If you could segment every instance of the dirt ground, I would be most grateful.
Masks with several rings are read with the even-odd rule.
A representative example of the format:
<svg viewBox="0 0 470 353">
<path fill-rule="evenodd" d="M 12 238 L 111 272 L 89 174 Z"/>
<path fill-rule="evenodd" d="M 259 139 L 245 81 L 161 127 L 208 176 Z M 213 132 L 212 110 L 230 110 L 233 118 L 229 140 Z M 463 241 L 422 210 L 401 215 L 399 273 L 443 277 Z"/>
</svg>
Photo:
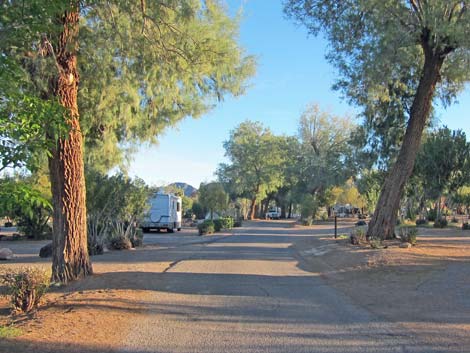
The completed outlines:
<svg viewBox="0 0 470 353">
<path fill-rule="evenodd" d="M 419 329 L 425 322 L 431 340 L 443 325 L 449 325 L 460 338 L 470 331 L 470 232 L 453 229 L 436 230 L 432 229 L 420 229 L 417 246 L 407 249 L 398 248 L 398 243 L 392 244 L 386 249 L 375 250 L 364 247 L 350 245 L 348 239 L 335 240 L 330 237 L 314 236 L 310 239 L 304 239 L 293 245 L 299 256 L 299 267 L 312 272 L 318 272 L 328 283 L 348 295 L 355 302 L 382 317 L 402 322 L 412 330 Z M 95 275 L 86 279 L 63 288 L 55 288 L 47 296 L 47 300 L 39 310 L 27 316 L 10 316 L 6 297 L 0 298 L 0 326 L 13 325 L 21 330 L 20 337 L 0 339 L 0 352 L 46 352 L 50 353 L 75 352 L 111 352 L 121 345 L 132 325 L 146 315 L 146 301 L 152 293 L 146 289 L 146 272 L 165 272 L 171 265 L 175 258 L 156 257 L 156 252 L 174 245 L 158 245 L 157 241 L 137 250 L 122 252 L 112 252 L 93 258 Z M 50 268 L 50 262 L 39 258 L 36 254 L 41 242 L 17 242 L 14 251 L 18 256 L 14 261 L 0 263 L 0 269 L 24 266 L 25 264 Z M 193 232 L 181 236 L 190 242 L 199 240 Z M 122 276 L 111 276 L 107 274 L 121 272 Z M 322 229 L 322 226 L 313 226 L 311 230 Z M 0 247 L 11 246 L 2 241 Z"/>
<path fill-rule="evenodd" d="M 187 229 L 168 238 L 164 232 L 160 234 L 154 233 L 147 239 L 145 247 L 127 251 L 113 251 L 92 258 L 94 275 L 83 280 L 72 283 L 62 288 L 52 288 L 39 310 L 27 315 L 10 315 L 8 298 L 0 295 L 0 326 L 11 326 L 20 329 L 21 335 L 17 337 L 6 338 L 0 337 L 0 352 L 10 353 L 17 352 L 53 353 L 90 353 L 113 352 L 125 342 L 128 333 L 132 328 L 132 322 L 137 322 L 146 315 L 148 306 L 146 300 L 152 293 L 145 288 L 148 286 L 146 273 L 162 273 L 170 267 L 173 260 L 164 256 L 157 257 L 156 252 L 164 253 L 166 249 L 187 244 L 210 242 L 230 234 L 217 232 L 217 235 L 199 237 L 194 229 Z M 15 260 L 0 262 L 0 272 L 27 266 L 39 267 L 49 271 L 51 266 L 50 259 L 42 259 L 38 257 L 39 249 L 49 241 L 0 241 L 0 248 L 7 247 L 12 249 L 15 254 Z M 0 287 L 0 292 L 5 290 Z"/>
<path fill-rule="evenodd" d="M 422 328 L 426 324 L 430 339 L 435 335 L 439 335 L 439 330 L 444 325 L 451 327 L 457 337 L 469 337 L 470 323 L 470 232 L 457 229 L 435 229 L 419 228 L 417 245 L 408 249 L 398 248 L 398 242 L 390 242 L 387 249 L 374 249 L 364 246 L 353 246 L 348 239 L 321 238 L 320 246 L 317 239 L 310 239 L 296 245 L 296 249 L 302 256 L 300 266 L 309 271 L 318 271 L 327 282 L 352 298 L 354 302 L 364 307 L 385 319 L 401 322 L 412 330 Z"/>
</svg>

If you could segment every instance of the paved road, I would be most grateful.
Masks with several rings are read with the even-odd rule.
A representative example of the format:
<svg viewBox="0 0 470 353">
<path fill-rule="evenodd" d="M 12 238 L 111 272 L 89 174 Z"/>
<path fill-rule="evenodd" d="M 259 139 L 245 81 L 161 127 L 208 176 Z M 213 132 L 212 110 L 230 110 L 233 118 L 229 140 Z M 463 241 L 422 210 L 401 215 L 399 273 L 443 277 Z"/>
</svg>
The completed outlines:
<svg viewBox="0 0 470 353">
<path fill-rule="evenodd" d="M 352 303 L 349 299 L 328 285 L 315 273 L 302 271 L 299 267 L 291 246 L 296 239 L 310 235 L 310 231 L 294 229 L 286 222 L 258 222 L 236 231 L 234 235 L 217 239 L 213 242 L 204 244 L 188 244 L 168 250 L 167 256 L 174 261 L 163 273 L 156 275 L 147 288 L 152 290 L 152 296 L 145 319 L 132 324 L 127 346 L 123 348 L 123 352 L 149 352 L 174 353 L 204 352 L 208 353 L 283 352 L 419 352 L 426 353 L 449 352 L 461 352 L 455 348 L 426 344 L 418 335 L 409 333 L 398 324 L 384 321 Z M 322 232 L 326 234 L 331 231 L 326 229 Z"/>
</svg>

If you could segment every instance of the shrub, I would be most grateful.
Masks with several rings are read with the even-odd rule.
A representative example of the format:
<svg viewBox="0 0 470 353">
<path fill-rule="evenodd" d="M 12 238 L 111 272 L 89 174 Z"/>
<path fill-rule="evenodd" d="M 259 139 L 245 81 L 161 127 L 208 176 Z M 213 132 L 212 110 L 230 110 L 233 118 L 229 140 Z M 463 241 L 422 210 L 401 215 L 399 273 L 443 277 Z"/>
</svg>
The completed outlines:
<svg viewBox="0 0 470 353">
<path fill-rule="evenodd" d="M 462 224 L 462 230 L 470 230 L 470 224 L 467 222 L 466 222 Z"/>
<path fill-rule="evenodd" d="M 111 249 L 120 250 L 127 250 L 132 248 L 132 244 L 130 240 L 130 239 L 123 235 L 117 235 L 112 237 L 109 241 L 109 244 Z"/>
<path fill-rule="evenodd" d="M 134 234 L 130 239 L 133 248 L 138 247 L 139 247 L 143 245 L 143 239 L 144 235 L 142 229 L 138 228 L 139 229 L 136 229 Z"/>
<path fill-rule="evenodd" d="M 366 234 L 365 229 L 361 228 L 357 228 L 353 230 L 350 235 L 351 243 L 354 245 L 358 245 L 366 240 Z"/>
<path fill-rule="evenodd" d="M 416 224 L 417 226 L 421 225 L 425 225 L 428 224 L 428 221 L 425 219 L 418 219 L 416 220 Z"/>
<path fill-rule="evenodd" d="M 402 242 L 407 242 L 413 245 L 417 244 L 416 243 L 416 238 L 418 230 L 416 228 L 408 227 L 403 227 L 399 229 L 399 236 Z"/>
<path fill-rule="evenodd" d="M 234 221 L 233 226 L 234 227 L 242 227 L 242 220 L 236 220 L 238 221 Z"/>
<path fill-rule="evenodd" d="M 313 219 L 311 217 L 307 217 L 309 218 L 302 219 L 302 225 L 305 226 L 311 226 L 313 223 Z"/>
<path fill-rule="evenodd" d="M 205 220 L 205 221 L 199 224 L 198 227 L 199 235 L 210 234 L 214 233 L 215 231 L 215 225 L 213 221 L 211 220 Z"/>
<path fill-rule="evenodd" d="M 221 223 L 222 227 L 222 229 L 229 229 L 233 228 L 234 224 L 234 219 L 231 217 L 222 217 L 224 218 L 220 218 Z"/>
<path fill-rule="evenodd" d="M 376 238 L 371 238 L 369 241 L 370 246 L 374 249 L 378 249 L 383 247 L 382 242 L 380 239 Z"/>
<path fill-rule="evenodd" d="M 8 272 L 0 275 L 0 280 L 7 288 L 7 293 L 10 297 L 11 304 L 14 311 L 23 312 L 28 312 L 36 308 L 39 304 L 42 298 L 49 288 L 50 282 L 50 276 L 46 271 L 35 268 L 25 268 L 12 272 Z"/>
<path fill-rule="evenodd" d="M 362 220 L 359 221 L 354 224 L 357 226 L 365 226 L 367 225 L 366 221 Z"/>
<path fill-rule="evenodd" d="M 435 221 L 437 219 L 437 215 L 436 210 L 433 209 L 429 211 L 427 215 L 427 219 L 430 221 Z"/>
<path fill-rule="evenodd" d="M 433 227 L 436 228 L 443 228 L 447 227 L 448 223 L 447 220 L 440 218 L 442 219 L 437 219 L 434 223 Z"/>
<path fill-rule="evenodd" d="M 213 221 L 214 226 L 214 230 L 215 232 L 219 232 L 222 228 L 222 221 L 219 219 L 217 219 Z"/>
</svg>

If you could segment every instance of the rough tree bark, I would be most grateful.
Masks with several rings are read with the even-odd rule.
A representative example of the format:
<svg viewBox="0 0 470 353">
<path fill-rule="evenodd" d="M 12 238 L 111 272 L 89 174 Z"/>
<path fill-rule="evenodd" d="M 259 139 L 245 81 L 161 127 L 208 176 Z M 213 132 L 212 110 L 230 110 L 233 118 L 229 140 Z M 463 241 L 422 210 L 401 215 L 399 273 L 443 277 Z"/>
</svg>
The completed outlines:
<svg viewBox="0 0 470 353">
<path fill-rule="evenodd" d="M 440 70 L 446 56 L 452 49 L 448 48 L 442 51 L 438 51 L 431 47 L 429 33 L 423 33 L 422 44 L 425 58 L 421 77 L 411 109 L 410 117 L 404 138 L 396 163 L 390 171 L 382 188 L 375 212 L 370 222 L 367 234 L 368 238 L 390 239 L 394 237 L 394 234 L 400 200 L 403 194 L 405 186 L 413 170 L 423 131 L 429 116 L 435 91 L 436 85 L 439 79 Z"/>
<path fill-rule="evenodd" d="M 53 253 L 52 280 L 65 283 L 81 278 L 92 273 L 92 268 L 87 249 L 86 207 L 84 169 L 83 160 L 83 141 L 79 123 L 79 115 L 77 103 L 77 99 L 79 76 L 77 69 L 77 57 L 76 57 L 79 15 L 78 4 L 76 3 L 60 17 L 63 28 L 54 51 L 59 73 L 54 83 L 54 94 L 67 111 L 65 118 L 69 128 L 68 136 L 55 139 L 49 160 L 49 165 L 53 203 Z"/>
<path fill-rule="evenodd" d="M 256 218 L 256 208 L 257 198 L 255 195 L 255 197 L 251 199 L 251 202 L 249 214 L 249 219 L 252 220 Z"/>
</svg>

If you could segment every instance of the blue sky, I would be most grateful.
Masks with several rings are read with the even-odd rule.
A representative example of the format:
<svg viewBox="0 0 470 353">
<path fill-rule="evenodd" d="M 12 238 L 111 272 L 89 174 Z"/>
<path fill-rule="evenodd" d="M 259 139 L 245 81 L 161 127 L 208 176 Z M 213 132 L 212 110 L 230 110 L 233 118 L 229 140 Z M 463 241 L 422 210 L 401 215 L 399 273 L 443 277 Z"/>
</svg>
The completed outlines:
<svg viewBox="0 0 470 353">
<path fill-rule="evenodd" d="M 316 103 L 323 109 L 339 115 L 355 115 L 355 109 L 342 99 L 340 93 L 330 90 L 335 78 L 335 69 L 323 58 L 328 44 L 321 38 L 308 36 L 305 28 L 297 26 L 283 17 L 281 0 L 226 0 L 232 12 L 243 6 L 243 17 L 240 30 L 240 43 L 248 53 L 257 57 L 257 73 L 245 95 L 237 98 L 228 97 L 207 115 L 197 119 L 187 118 L 174 129 L 167 130 L 160 138 L 158 146 L 142 146 L 135 155 L 129 169 L 130 175 L 142 178 L 150 185 L 159 185 L 179 181 L 198 187 L 201 182 L 215 180 L 214 173 L 218 164 L 225 161 L 223 143 L 236 126 L 247 119 L 260 121 L 277 134 L 295 134 L 299 117 L 308 104 Z M 446 110 L 438 109 L 438 116 L 441 122 L 453 129 L 462 128 L 470 137 L 470 88 L 458 98 L 459 102 Z"/>
</svg>

